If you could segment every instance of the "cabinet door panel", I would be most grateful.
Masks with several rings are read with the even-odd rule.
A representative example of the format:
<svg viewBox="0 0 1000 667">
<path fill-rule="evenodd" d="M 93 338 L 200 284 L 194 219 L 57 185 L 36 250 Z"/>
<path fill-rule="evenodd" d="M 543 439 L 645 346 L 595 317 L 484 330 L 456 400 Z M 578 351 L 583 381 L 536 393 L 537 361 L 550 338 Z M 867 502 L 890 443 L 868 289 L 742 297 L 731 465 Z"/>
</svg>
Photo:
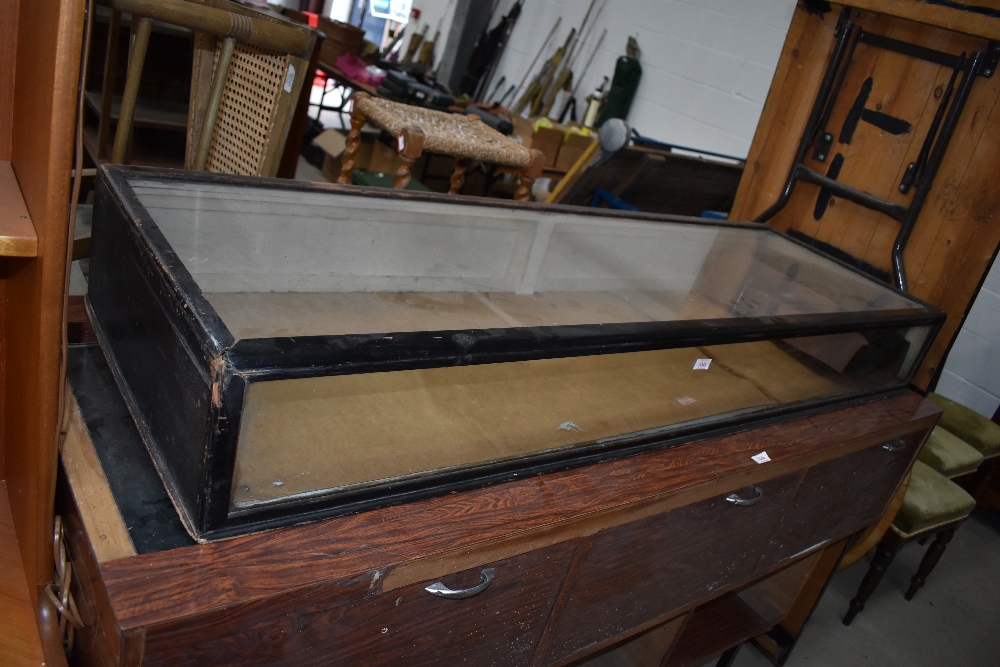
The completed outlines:
<svg viewBox="0 0 1000 667">
<path fill-rule="evenodd" d="M 447 599 L 427 593 L 425 582 L 332 608 L 325 608 L 320 594 L 293 612 L 263 603 L 252 614 L 226 618 L 224 614 L 217 615 L 218 625 L 194 627 L 184 625 L 147 632 L 146 665 L 227 665 L 246 664 L 295 667 L 317 665 L 369 667 L 373 665 L 484 665 L 510 666 L 529 663 L 577 545 L 567 542 L 444 577 L 440 581 L 450 589 L 465 589 L 480 583 L 484 567 L 494 568 L 494 579 L 482 592 L 464 599 Z"/>
<path fill-rule="evenodd" d="M 844 537 L 869 524 L 881 516 L 910 464 L 923 436 L 920 432 L 817 465 L 808 470 L 779 527 L 773 534 L 771 543 L 760 564 L 760 569 L 766 569 L 780 561 L 809 550 L 819 544 Z"/>
<path fill-rule="evenodd" d="M 555 619 L 544 662 L 560 659 L 586 647 L 626 633 L 635 628 L 750 576 L 800 477 L 800 472 L 758 484 L 763 494 L 754 506 L 738 506 L 725 500 L 729 493 L 598 533 L 590 550 L 576 569 L 577 574 L 566 585 L 565 603 Z M 753 497 L 752 489 L 737 489 L 740 497 Z"/>
</svg>

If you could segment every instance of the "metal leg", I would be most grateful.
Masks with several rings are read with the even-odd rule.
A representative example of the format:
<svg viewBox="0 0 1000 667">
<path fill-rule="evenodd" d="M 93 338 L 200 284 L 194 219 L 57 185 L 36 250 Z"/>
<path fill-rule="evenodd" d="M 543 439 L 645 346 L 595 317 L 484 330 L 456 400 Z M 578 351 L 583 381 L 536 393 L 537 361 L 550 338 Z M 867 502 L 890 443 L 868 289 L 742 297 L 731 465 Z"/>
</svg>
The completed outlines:
<svg viewBox="0 0 1000 667">
<path fill-rule="evenodd" d="M 850 8 L 843 8 L 838 21 L 836 46 L 829 62 L 812 109 L 781 195 L 775 203 L 755 218 L 755 222 L 766 222 L 785 207 L 791 197 L 797 177 L 796 170 L 803 161 L 813 140 L 829 98 L 845 55 L 853 28 Z"/>
</svg>

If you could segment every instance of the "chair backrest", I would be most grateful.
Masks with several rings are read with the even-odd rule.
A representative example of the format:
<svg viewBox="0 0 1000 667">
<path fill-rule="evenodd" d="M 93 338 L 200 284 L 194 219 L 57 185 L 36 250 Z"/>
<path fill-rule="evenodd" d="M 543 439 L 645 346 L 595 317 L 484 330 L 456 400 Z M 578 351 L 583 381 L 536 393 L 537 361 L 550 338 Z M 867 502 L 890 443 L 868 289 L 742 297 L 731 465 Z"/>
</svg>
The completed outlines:
<svg viewBox="0 0 1000 667">
<path fill-rule="evenodd" d="M 271 17 L 225 0 L 103 0 L 113 8 L 112 26 L 116 25 L 121 12 L 132 14 L 132 39 L 126 81 L 112 155 L 112 162 L 123 163 L 131 135 L 137 94 L 152 20 L 189 28 L 195 32 L 195 49 L 189 112 L 185 166 L 192 169 L 247 175 L 274 175 L 277 171 L 296 103 L 309 75 L 309 62 L 319 34 L 309 28 Z"/>
</svg>

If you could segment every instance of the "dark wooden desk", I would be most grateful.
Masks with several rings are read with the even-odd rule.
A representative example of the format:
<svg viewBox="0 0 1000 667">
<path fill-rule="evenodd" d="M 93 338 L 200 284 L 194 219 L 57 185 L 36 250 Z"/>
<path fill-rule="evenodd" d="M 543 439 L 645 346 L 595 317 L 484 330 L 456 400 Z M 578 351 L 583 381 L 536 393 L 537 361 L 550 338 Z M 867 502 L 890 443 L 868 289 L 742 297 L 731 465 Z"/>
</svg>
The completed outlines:
<svg viewBox="0 0 1000 667">
<path fill-rule="evenodd" d="M 824 584 L 850 536 L 880 516 L 940 411 L 912 393 L 750 429 L 662 450 L 423 501 L 207 544 L 194 544 L 163 505 L 167 495 L 141 480 L 156 478 L 126 414 L 97 348 L 72 353 L 69 372 L 82 410 L 71 404 L 63 455 L 58 508 L 66 520 L 79 600 L 87 623 L 77 642 L 81 665 L 253 664 L 272 665 L 331 664 L 567 664 L 612 648 L 636 664 L 698 664 L 746 640 L 780 627 L 775 637 L 792 637 L 804 593 Z M 460 590 L 479 583 L 488 567 L 496 576 L 484 592 L 466 599 L 440 599 L 423 590 L 432 581 Z M 726 500 L 731 493 L 760 501 L 743 507 Z M 750 457 L 764 449 L 772 460 L 759 466 Z"/>
</svg>

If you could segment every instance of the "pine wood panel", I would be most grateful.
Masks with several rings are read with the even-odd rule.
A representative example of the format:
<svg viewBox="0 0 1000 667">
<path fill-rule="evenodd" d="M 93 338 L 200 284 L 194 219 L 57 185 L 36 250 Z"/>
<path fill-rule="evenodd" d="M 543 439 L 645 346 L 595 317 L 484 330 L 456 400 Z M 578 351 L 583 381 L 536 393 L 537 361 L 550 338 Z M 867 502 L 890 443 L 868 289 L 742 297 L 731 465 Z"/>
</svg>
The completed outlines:
<svg viewBox="0 0 1000 667">
<path fill-rule="evenodd" d="M 0 480 L 0 657 L 5 665 L 43 665 L 45 660 L 30 594 L 22 565 L 5 483 Z"/>
<path fill-rule="evenodd" d="M 15 66 L 18 41 L 17 34 L 19 2 L 4 2 L 0 7 L 0 161 L 10 160 L 12 132 L 12 116 L 14 98 Z"/>
<path fill-rule="evenodd" d="M 7 259 L 2 269 L 6 297 L 3 313 L 5 375 L 4 416 L 17 415 L 16 419 L 4 418 L 3 426 L 5 472 L 23 564 L 33 599 L 37 594 L 36 586 L 52 578 L 51 528 L 59 412 L 58 406 L 63 299 L 67 249 L 67 223 L 74 116 L 83 24 L 83 0 L 35 3 L 18 15 L 17 47 L 10 160 L 38 237 L 38 259 Z"/>
<path fill-rule="evenodd" d="M 0 257 L 34 257 L 37 252 L 37 236 L 9 161 L 0 161 L 0 222 Z"/>
<path fill-rule="evenodd" d="M 1000 226 L 992 223 L 1000 200 L 1000 163 L 988 158 L 998 149 L 1000 77 L 977 79 L 904 254 L 910 292 L 947 312 L 948 319 L 913 381 L 920 388 L 929 387 L 1000 241 Z M 836 139 L 826 162 L 816 162 L 809 155 L 804 164 L 823 174 L 838 151 L 845 157 L 838 180 L 896 203 L 909 204 L 914 194 L 899 194 L 897 187 L 908 163 L 916 159 L 950 75 L 949 69 L 859 43 L 827 127 Z M 755 139 L 733 211 L 733 219 L 752 219 L 778 198 L 832 48 L 834 12 L 822 20 L 798 7 L 794 17 Z M 787 207 L 770 221 L 775 228 L 802 233 L 841 250 L 891 275 L 891 251 L 900 224 L 887 217 L 835 197 L 818 221 L 814 215 L 819 187 L 799 182 Z M 917 4 L 921 13 L 929 6 L 907 0 L 880 2 L 849 2 L 856 6 L 888 8 L 890 16 L 856 11 L 856 22 L 869 31 L 955 54 L 986 48 L 985 39 L 936 27 L 927 15 L 921 15 L 919 23 L 895 17 L 908 14 L 899 8 Z M 861 121 L 849 146 L 837 142 L 845 117 L 865 79 L 872 76 L 873 88 L 866 107 L 910 121 L 912 128 L 908 134 L 892 135 Z M 949 9 L 950 14 L 974 15 Z"/>
<path fill-rule="evenodd" d="M 134 555 L 136 551 L 117 506 L 92 443 L 86 435 L 87 431 L 75 399 L 71 394 L 67 395 L 68 428 L 61 450 L 61 461 L 69 477 L 77 482 L 74 487 L 79 512 L 87 533 L 98 536 L 98 540 L 93 546 L 98 563 Z"/>
<path fill-rule="evenodd" d="M 916 21 L 994 40 L 1000 39 L 1000 20 L 975 13 L 913 0 L 850 0 L 846 4 L 856 7 Z M 998 8 L 997 0 L 978 0 L 974 5 L 994 8 Z"/>
</svg>

